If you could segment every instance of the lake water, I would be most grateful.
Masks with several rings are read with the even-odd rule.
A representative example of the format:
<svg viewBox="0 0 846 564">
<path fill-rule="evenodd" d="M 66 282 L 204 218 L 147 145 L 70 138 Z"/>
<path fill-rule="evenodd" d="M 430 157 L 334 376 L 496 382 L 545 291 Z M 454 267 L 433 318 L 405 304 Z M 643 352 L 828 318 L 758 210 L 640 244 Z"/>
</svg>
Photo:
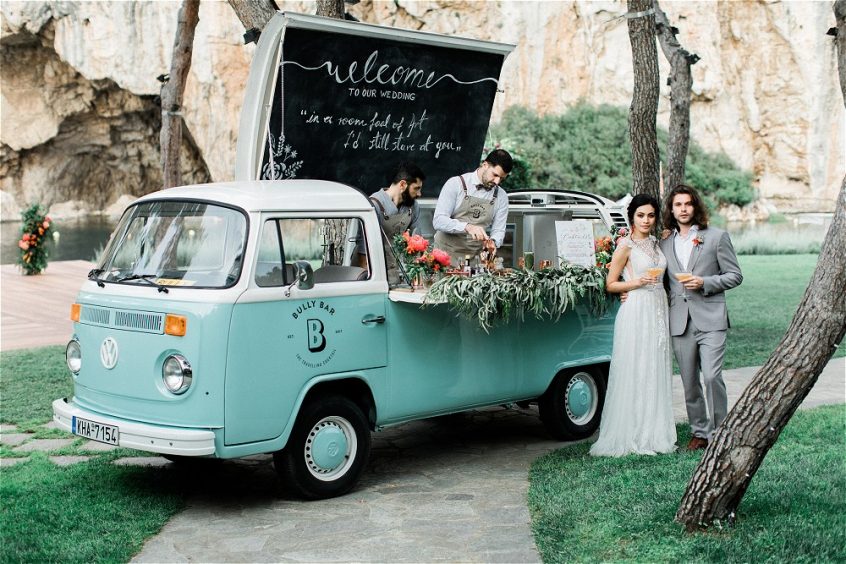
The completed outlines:
<svg viewBox="0 0 846 564">
<path fill-rule="evenodd" d="M 104 248 L 117 222 L 100 216 L 92 216 L 78 219 L 58 220 L 53 222 L 54 232 L 59 232 L 59 237 L 48 243 L 49 260 L 84 260 L 93 261 L 100 250 Z M 740 243 L 749 238 L 774 238 L 785 241 L 808 240 L 821 242 L 831 221 L 831 214 L 803 214 L 789 217 L 781 223 L 730 224 L 726 227 L 736 242 Z M 20 222 L 1 222 L 0 227 L 0 264 L 11 264 L 16 262 L 19 250 L 17 244 L 20 237 Z"/>
<path fill-rule="evenodd" d="M 106 244 L 118 220 L 110 220 L 101 216 L 91 216 L 84 218 L 52 221 L 52 234 L 58 232 L 58 238 L 54 237 L 47 245 L 49 256 L 49 261 L 60 260 L 84 260 L 93 261 L 96 255 Z M 16 262 L 19 255 L 19 249 L 17 245 L 20 238 L 21 222 L 1 222 L 0 227 L 0 264 L 11 264 Z"/>
</svg>

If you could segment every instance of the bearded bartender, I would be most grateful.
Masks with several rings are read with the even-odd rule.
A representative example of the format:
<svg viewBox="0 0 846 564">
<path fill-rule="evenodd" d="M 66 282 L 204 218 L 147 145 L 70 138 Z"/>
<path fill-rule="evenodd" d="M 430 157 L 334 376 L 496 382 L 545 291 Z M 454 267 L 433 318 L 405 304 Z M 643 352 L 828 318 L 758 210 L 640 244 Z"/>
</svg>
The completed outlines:
<svg viewBox="0 0 846 564">
<path fill-rule="evenodd" d="M 417 200 L 421 195 L 425 174 L 416 164 L 409 162 L 398 163 L 391 173 L 389 180 L 389 186 L 372 194 L 369 199 L 376 210 L 382 232 L 388 280 L 389 285 L 393 286 L 401 282 L 400 272 L 391 249 L 393 237 L 407 230 L 413 233 L 417 230 L 420 212 Z M 361 238 L 358 244 L 359 266 L 367 269 L 367 248 Z"/>
<path fill-rule="evenodd" d="M 496 149 L 490 153 L 476 170 L 448 179 L 441 190 L 434 213 L 433 222 L 435 233 L 434 246 L 447 252 L 452 259 L 453 266 L 458 266 L 465 256 L 477 257 L 488 241 L 492 241 L 498 249 L 504 240 L 508 209 L 508 200 L 504 190 L 499 187 L 512 170 L 514 160 L 506 150 Z"/>
</svg>

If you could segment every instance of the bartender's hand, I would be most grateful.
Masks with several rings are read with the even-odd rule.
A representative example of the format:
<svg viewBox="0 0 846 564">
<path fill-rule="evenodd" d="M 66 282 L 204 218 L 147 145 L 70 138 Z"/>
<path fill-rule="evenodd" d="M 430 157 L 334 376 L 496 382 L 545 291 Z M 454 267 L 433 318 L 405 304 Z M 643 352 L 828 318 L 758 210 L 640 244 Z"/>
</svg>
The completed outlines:
<svg viewBox="0 0 846 564">
<path fill-rule="evenodd" d="M 477 240 L 482 241 L 488 239 L 487 233 L 485 231 L 481 226 L 467 223 L 465 227 L 465 231 L 470 235 L 473 240 Z"/>
</svg>

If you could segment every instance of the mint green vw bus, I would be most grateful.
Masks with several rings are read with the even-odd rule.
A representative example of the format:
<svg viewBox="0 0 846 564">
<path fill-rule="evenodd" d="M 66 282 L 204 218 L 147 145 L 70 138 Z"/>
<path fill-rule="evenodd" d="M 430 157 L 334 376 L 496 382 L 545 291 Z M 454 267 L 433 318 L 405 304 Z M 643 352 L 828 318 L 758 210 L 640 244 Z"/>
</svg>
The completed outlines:
<svg viewBox="0 0 846 564">
<path fill-rule="evenodd" d="M 490 406 L 537 402 L 540 416 L 553 436 L 563 439 L 588 438 L 599 425 L 611 349 L 614 310 L 598 317 L 579 305 L 554 322 L 527 317 L 486 330 L 442 304 L 423 305 L 422 293 L 389 288 L 379 220 L 366 195 L 384 185 L 375 173 L 399 159 L 416 160 L 426 171 L 419 230 L 429 238 L 437 193 L 446 178 L 478 166 L 503 60 L 514 46 L 281 13 L 266 26 L 256 50 L 241 117 L 234 182 L 172 188 L 144 196 L 127 208 L 98 264 L 85 282 L 71 311 L 75 326 L 65 354 L 74 385 L 73 396 L 52 403 L 58 427 L 92 440 L 161 454 L 171 459 L 232 458 L 271 452 L 282 479 L 306 498 L 326 498 L 350 491 L 367 465 L 372 432 L 409 421 Z M 522 252 L 533 251 L 538 259 L 555 259 L 555 221 L 587 220 L 601 231 L 626 224 L 621 208 L 612 202 L 583 192 L 532 192 L 509 193 L 508 233 L 501 254 L 511 267 Z M 362 240 L 368 256 L 362 268 L 356 249 Z"/>
</svg>

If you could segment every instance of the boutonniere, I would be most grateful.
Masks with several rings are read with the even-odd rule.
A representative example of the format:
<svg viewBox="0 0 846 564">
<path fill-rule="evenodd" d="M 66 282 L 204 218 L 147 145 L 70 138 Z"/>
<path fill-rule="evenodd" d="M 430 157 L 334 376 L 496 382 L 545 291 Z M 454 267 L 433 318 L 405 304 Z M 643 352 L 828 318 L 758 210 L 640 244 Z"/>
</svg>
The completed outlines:
<svg viewBox="0 0 846 564">
<path fill-rule="evenodd" d="M 704 243 L 704 238 L 702 235 L 698 234 L 695 237 L 692 242 L 694 246 L 698 246 Z"/>
</svg>

